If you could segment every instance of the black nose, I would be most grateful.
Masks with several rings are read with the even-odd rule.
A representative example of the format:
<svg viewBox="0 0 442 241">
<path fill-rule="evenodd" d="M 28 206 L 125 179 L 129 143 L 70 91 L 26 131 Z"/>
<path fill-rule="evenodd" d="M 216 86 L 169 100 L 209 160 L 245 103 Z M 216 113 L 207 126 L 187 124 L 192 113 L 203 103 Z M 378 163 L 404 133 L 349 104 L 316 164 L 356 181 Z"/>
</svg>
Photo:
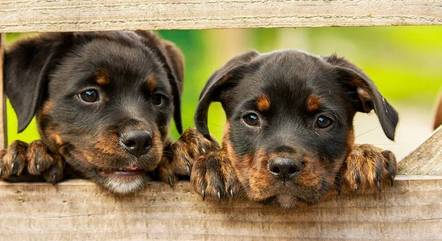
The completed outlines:
<svg viewBox="0 0 442 241">
<path fill-rule="evenodd" d="M 123 134 L 120 138 L 120 142 L 121 146 L 127 150 L 127 151 L 133 155 L 138 157 L 142 155 L 147 153 L 150 149 L 152 145 L 152 133 L 144 130 L 132 130 Z"/>
<path fill-rule="evenodd" d="M 302 170 L 303 166 L 302 162 L 286 158 L 276 158 L 271 160 L 270 160 L 268 165 L 268 169 L 270 173 L 277 177 L 285 180 L 291 178 L 295 176 Z"/>
</svg>

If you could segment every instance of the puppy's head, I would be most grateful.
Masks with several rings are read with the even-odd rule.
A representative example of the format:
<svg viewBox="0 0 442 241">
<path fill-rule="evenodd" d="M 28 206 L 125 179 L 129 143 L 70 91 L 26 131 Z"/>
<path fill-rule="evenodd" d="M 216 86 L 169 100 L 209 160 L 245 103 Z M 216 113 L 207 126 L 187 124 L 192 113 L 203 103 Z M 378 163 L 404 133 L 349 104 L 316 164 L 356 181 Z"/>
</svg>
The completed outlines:
<svg viewBox="0 0 442 241">
<path fill-rule="evenodd" d="M 168 42 L 161 40 L 151 32 L 138 31 L 132 32 L 59 33 L 45 34 L 39 37 L 19 42 L 5 54 L 5 67 L 6 93 L 18 117 L 20 132 L 28 125 L 35 114 L 42 140 L 48 145 L 50 151 L 62 154 L 68 163 L 85 176 L 93 180 L 113 192 L 122 194 L 133 192 L 143 187 L 146 177 L 144 172 L 153 170 L 161 159 L 164 141 L 167 135 L 169 121 L 173 115 L 177 129 L 181 133 L 180 98 L 183 76 L 183 61 L 180 51 Z"/>
<path fill-rule="evenodd" d="M 353 143 L 353 134 L 352 121 L 356 111 L 369 112 L 374 109 L 387 136 L 393 139 L 398 117 L 396 112 L 380 94 L 369 78 L 356 67 L 344 59 L 333 56 L 322 58 L 294 50 L 288 50 L 261 55 L 255 52 L 246 53 L 233 59 L 212 75 L 201 95 L 195 119 L 197 129 L 210 139 L 207 124 L 207 111 L 211 101 L 220 101 L 225 111 L 228 120 L 223 141 L 224 148 L 232 162 L 238 178 L 250 199 L 258 201 L 275 201 L 284 206 L 289 207 L 299 203 L 315 203 L 330 189 L 341 166 Z"/>
</svg>

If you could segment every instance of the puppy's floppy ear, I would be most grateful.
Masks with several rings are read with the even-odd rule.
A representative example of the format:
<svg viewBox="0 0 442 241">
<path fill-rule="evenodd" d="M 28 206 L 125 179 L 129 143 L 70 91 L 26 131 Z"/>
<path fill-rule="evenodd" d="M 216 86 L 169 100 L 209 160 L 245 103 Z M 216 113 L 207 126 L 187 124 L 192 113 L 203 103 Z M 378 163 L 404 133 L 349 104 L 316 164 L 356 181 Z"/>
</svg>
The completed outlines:
<svg viewBox="0 0 442 241">
<path fill-rule="evenodd" d="M 384 132 L 389 139 L 394 140 L 395 131 L 398 121 L 398 114 L 395 110 L 379 92 L 370 78 L 366 75 L 356 66 L 344 59 L 333 55 L 333 56 L 323 58 L 330 64 L 334 65 L 345 88 L 349 90 L 349 94 L 357 101 L 353 103 L 357 111 L 368 113 L 373 109 L 375 110 Z"/>
<path fill-rule="evenodd" d="M 54 33 L 52 34 L 43 34 L 42 36 L 21 41 L 17 43 L 9 50 L 5 53 L 4 70 L 5 88 L 6 94 L 10 101 L 18 117 L 18 132 L 23 131 L 31 121 L 42 101 L 43 96 L 47 83 L 49 72 L 54 66 L 55 60 L 58 54 L 63 41 L 71 34 L 67 33 Z"/>
<path fill-rule="evenodd" d="M 182 53 L 180 49 L 175 46 L 172 42 L 160 39 L 156 34 L 151 31 L 137 30 L 136 33 L 143 38 L 147 45 L 160 59 L 163 62 L 167 72 L 170 85 L 171 85 L 173 94 L 174 112 L 174 119 L 177 130 L 181 135 L 182 133 L 181 104 L 181 95 L 183 87 L 184 71 L 184 58 Z"/>
<path fill-rule="evenodd" d="M 222 91 L 237 84 L 237 82 L 246 68 L 249 63 L 259 55 L 256 51 L 251 51 L 235 57 L 228 62 L 221 68 L 212 74 L 212 75 L 207 82 L 200 95 L 199 103 L 197 109 L 194 120 L 195 122 L 196 129 L 204 135 L 207 139 L 212 139 L 209 132 L 207 123 L 208 117 L 208 110 L 211 102 L 216 101 L 220 101 L 220 96 Z"/>
</svg>

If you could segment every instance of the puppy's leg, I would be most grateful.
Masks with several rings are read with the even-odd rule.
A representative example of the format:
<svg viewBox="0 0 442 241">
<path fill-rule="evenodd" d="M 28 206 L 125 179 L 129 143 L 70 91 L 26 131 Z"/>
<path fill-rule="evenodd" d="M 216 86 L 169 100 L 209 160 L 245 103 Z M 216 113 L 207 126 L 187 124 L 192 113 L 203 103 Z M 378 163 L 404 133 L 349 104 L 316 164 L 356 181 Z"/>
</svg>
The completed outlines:
<svg viewBox="0 0 442 241">
<path fill-rule="evenodd" d="M 10 145 L 8 149 L 0 151 L 0 166 L 1 178 L 3 179 L 20 180 L 14 177 L 18 177 L 27 175 L 43 177 L 45 181 L 53 183 L 60 181 L 63 177 L 63 171 L 64 163 L 61 156 L 55 153 L 51 153 L 43 143 L 43 142 L 39 140 L 31 143 L 29 145 L 21 141 L 17 140 Z"/>
<path fill-rule="evenodd" d="M 241 186 L 237 178 L 234 170 L 229 159 L 222 149 L 208 153 L 196 159 L 193 165 L 191 176 L 191 182 L 194 187 L 195 191 L 203 197 L 203 199 L 207 197 L 213 197 L 219 200 L 230 197 L 235 197 L 239 195 L 241 191 Z"/>
<path fill-rule="evenodd" d="M 355 145 L 353 149 L 345 161 L 341 174 L 341 179 L 346 190 L 354 191 L 359 190 L 363 192 L 366 191 L 371 191 L 376 189 L 379 191 L 384 183 L 392 185 L 397 172 L 397 163 L 394 154 L 390 151 L 381 149 L 371 145 L 366 144 L 362 145 Z"/>
<path fill-rule="evenodd" d="M 160 180 L 167 182 L 172 185 L 176 182 L 177 176 L 190 176 L 190 175 L 194 161 L 199 157 L 205 154 L 219 149 L 219 145 L 215 142 L 211 141 L 206 138 L 195 129 L 187 129 L 175 143 L 169 143 L 165 148 L 162 160 L 157 169 Z"/>
</svg>

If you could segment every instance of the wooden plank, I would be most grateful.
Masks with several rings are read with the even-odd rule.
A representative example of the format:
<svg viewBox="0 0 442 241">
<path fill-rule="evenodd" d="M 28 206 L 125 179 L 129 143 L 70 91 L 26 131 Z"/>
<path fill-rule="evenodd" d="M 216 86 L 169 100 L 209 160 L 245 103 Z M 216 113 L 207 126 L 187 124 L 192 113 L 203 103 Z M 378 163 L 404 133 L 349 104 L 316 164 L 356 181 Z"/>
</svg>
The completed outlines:
<svg viewBox="0 0 442 241">
<path fill-rule="evenodd" d="M 20 183 L 16 184 L 0 183 L 0 240 L 55 240 L 59 241 L 70 240 L 196 240 L 286 240 L 290 239 L 305 240 L 442 240 L 442 177 L 419 176 L 421 177 L 397 177 L 394 187 L 385 189 L 381 194 L 349 195 L 344 194 L 331 200 L 307 208 L 285 209 L 244 201 L 227 202 L 223 203 L 204 201 L 194 193 L 188 182 L 180 182 L 174 189 L 165 184 L 153 182 L 141 193 L 130 197 L 116 197 L 102 191 L 96 185 L 86 181 L 74 180 L 56 185 Z"/>
<path fill-rule="evenodd" d="M 6 98 L 4 94 L 3 73 L 3 62 L 4 54 L 5 38 L 5 34 L 0 33 L 0 148 L 2 148 L 6 147 L 7 137 L 7 129 L 6 108 Z"/>
<path fill-rule="evenodd" d="M 283 0 L 178 0 L 156 1 L 134 0 L 100 0 L 96 1 L 84 0 L 71 1 L 67 0 L 58 1 L 40 0 L 1 0 L 0 5 L 0 32 L 28 32 L 65 31 L 111 30 L 132 29 L 194 29 L 217 28 L 285 27 L 352 26 L 395 25 L 425 25 L 442 24 L 442 0 L 414 0 L 388 1 L 368 0 L 364 1 L 354 0 Z"/>
<path fill-rule="evenodd" d="M 430 138 L 428 139 L 414 151 L 409 155 L 399 162 L 398 166 L 398 170 L 400 174 L 407 175 L 437 175 L 442 176 L 442 126 L 434 131 Z"/>
</svg>

